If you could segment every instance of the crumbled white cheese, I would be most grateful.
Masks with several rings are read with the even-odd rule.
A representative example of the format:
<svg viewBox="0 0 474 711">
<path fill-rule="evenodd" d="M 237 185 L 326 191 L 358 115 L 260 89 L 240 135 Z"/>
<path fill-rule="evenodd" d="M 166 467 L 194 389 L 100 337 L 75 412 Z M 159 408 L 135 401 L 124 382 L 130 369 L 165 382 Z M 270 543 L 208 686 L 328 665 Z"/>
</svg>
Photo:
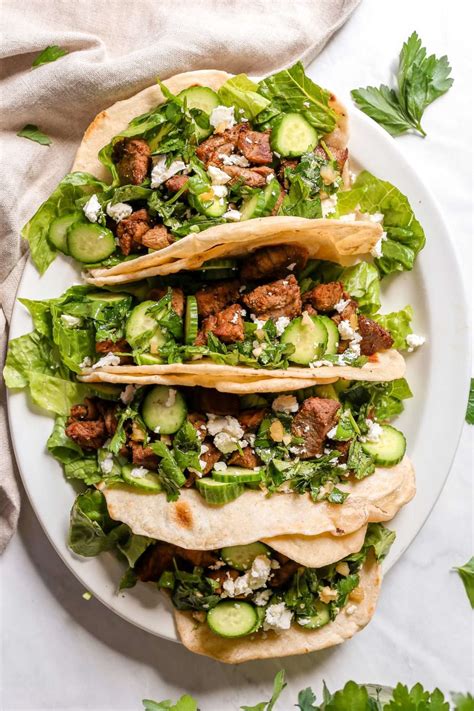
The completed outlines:
<svg viewBox="0 0 474 711">
<path fill-rule="evenodd" d="M 254 595 L 253 600 L 254 604 L 258 606 L 265 606 L 268 602 L 270 598 L 272 595 L 272 591 L 271 589 L 267 589 L 259 592 Z"/>
<path fill-rule="evenodd" d="M 100 463 L 100 467 L 101 471 L 105 474 L 110 474 L 113 468 L 114 461 L 113 460 L 113 454 L 109 452 L 108 452 L 104 458 Z"/>
<path fill-rule="evenodd" d="M 349 305 L 350 301 L 350 299 L 341 299 L 340 301 L 335 304 L 334 308 L 338 313 L 342 313 L 347 306 Z"/>
<path fill-rule="evenodd" d="M 166 163 L 167 158 L 166 155 L 159 155 L 154 160 L 154 165 L 151 174 L 151 187 L 156 188 L 177 173 L 181 172 L 187 168 L 186 164 L 182 161 L 173 161 L 167 168 Z"/>
<path fill-rule="evenodd" d="M 337 425 L 328 431 L 327 436 L 329 439 L 333 439 L 336 435 L 338 427 L 337 428 Z"/>
<path fill-rule="evenodd" d="M 244 431 L 237 419 L 231 416 L 218 416 L 211 413 L 207 413 L 208 423 L 207 425 L 209 434 L 214 437 L 214 444 L 224 454 L 230 453 L 247 444 L 242 439 Z"/>
<path fill-rule="evenodd" d="M 266 177 L 266 183 L 268 184 L 275 178 L 275 174 L 273 173 L 269 173 Z"/>
<path fill-rule="evenodd" d="M 327 217 L 328 215 L 333 213 L 336 211 L 337 199 L 337 193 L 331 196 L 322 200 L 321 203 L 322 213 L 323 217 Z"/>
<path fill-rule="evenodd" d="M 177 392 L 174 388 L 170 388 L 168 394 L 167 400 L 164 404 L 164 406 L 169 408 L 173 406 L 175 404 Z"/>
<path fill-rule="evenodd" d="M 375 258 L 381 258 L 383 255 L 383 243 L 387 238 L 387 233 L 383 232 L 381 236 L 374 246 L 370 251 L 370 254 Z"/>
<path fill-rule="evenodd" d="M 242 595 L 248 595 L 252 594 L 254 590 L 264 587 L 269 577 L 271 570 L 271 566 L 269 558 L 265 555 L 260 555 L 255 558 L 249 571 L 234 580 L 229 577 L 223 584 L 223 589 L 227 597 L 236 597 Z"/>
<path fill-rule="evenodd" d="M 128 384 L 125 388 L 120 394 L 120 400 L 126 405 L 130 404 L 133 399 L 136 390 L 138 386 L 132 384 Z"/>
<path fill-rule="evenodd" d="M 296 262 L 292 262 L 294 263 L 289 264 L 287 268 L 289 271 L 293 271 L 296 265 Z"/>
<path fill-rule="evenodd" d="M 82 323 L 82 318 L 78 317 L 68 314 L 62 314 L 61 317 L 62 322 L 69 328 L 72 328 L 76 326 L 80 326 Z"/>
<path fill-rule="evenodd" d="M 120 357 L 116 355 L 112 352 L 109 352 L 93 365 L 92 368 L 95 369 L 103 367 L 120 365 Z"/>
<path fill-rule="evenodd" d="M 383 432 L 383 428 L 375 421 L 371 419 L 366 419 L 365 422 L 368 428 L 368 432 L 363 436 L 359 439 L 364 442 L 373 442 L 375 443 L 379 441 L 381 436 Z"/>
<path fill-rule="evenodd" d="M 265 618 L 263 624 L 263 628 L 265 631 L 269 630 L 273 630 L 277 631 L 282 630 L 286 630 L 290 628 L 293 617 L 293 612 L 286 607 L 284 602 L 268 605 L 265 614 Z"/>
<path fill-rule="evenodd" d="M 318 360 L 310 362 L 309 365 L 310 368 L 317 368 L 327 366 L 334 366 L 334 362 L 327 360 L 322 359 L 324 360 Z"/>
<path fill-rule="evenodd" d="M 139 466 L 141 467 L 136 467 L 131 470 L 130 472 L 130 476 L 134 478 L 142 478 L 146 476 L 149 472 L 145 467 Z"/>
<path fill-rule="evenodd" d="M 266 322 L 266 320 L 260 320 L 255 314 L 251 314 L 250 317 L 257 327 L 257 330 L 262 329 Z"/>
<path fill-rule="evenodd" d="M 219 105 L 212 110 L 209 120 L 211 126 L 215 128 L 216 132 L 220 133 L 234 126 L 236 122 L 234 114 L 234 107 L 230 105 L 230 107 Z"/>
<path fill-rule="evenodd" d="M 422 346 L 426 341 L 425 337 L 412 333 L 414 334 L 410 334 L 406 337 L 406 341 L 408 346 L 408 352 L 413 352 L 415 348 Z"/>
<path fill-rule="evenodd" d="M 215 197 L 219 198 L 223 198 L 227 196 L 227 188 L 223 185 L 213 185 L 212 187 L 212 191 Z"/>
<path fill-rule="evenodd" d="M 353 614 L 357 610 L 357 606 L 355 605 L 348 605 L 345 610 L 345 614 L 349 616 Z"/>
<path fill-rule="evenodd" d="M 272 405 L 272 409 L 276 412 L 282 412 L 286 414 L 297 412 L 299 408 L 298 400 L 292 395 L 281 395 L 274 399 Z"/>
<path fill-rule="evenodd" d="M 114 204 L 110 203 L 107 204 L 106 209 L 107 214 L 118 223 L 119 222 L 130 216 L 133 210 L 132 206 L 126 203 L 119 202 Z"/>
<path fill-rule="evenodd" d="M 211 179 L 212 185 L 224 185 L 231 180 L 231 176 L 217 167 L 210 165 L 208 169 L 208 173 Z"/>
<path fill-rule="evenodd" d="M 339 217 L 339 220 L 345 222 L 351 222 L 356 221 L 357 217 L 356 213 L 352 212 L 353 213 L 348 213 Z"/>
<path fill-rule="evenodd" d="M 220 472 L 218 471 L 223 472 L 227 469 L 227 464 L 223 461 L 219 461 L 221 462 L 216 462 L 214 465 L 214 470 Z"/>
<path fill-rule="evenodd" d="M 296 620 L 299 625 L 304 626 L 310 623 L 311 622 L 311 618 L 307 617 L 298 617 L 297 620 Z"/>
<path fill-rule="evenodd" d="M 354 329 L 351 326 L 348 320 L 342 320 L 338 326 L 338 330 L 340 335 L 343 340 L 350 340 L 354 337 L 355 333 Z"/>
<path fill-rule="evenodd" d="M 203 444 L 201 446 L 200 453 L 201 455 L 204 454 L 209 451 L 209 447 L 207 445 Z"/>
<path fill-rule="evenodd" d="M 277 333 L 277 335 L 281 336 L 286 328 L 289 324 L 290 323 L 290 319 L 288 317 L 284 316 L 280 316 L 275 322 L 276 329 Z"/>
<path fill-rule="evenodd" d="M 369 221 L 377 223 L 382 223 L 384 218 L 384 217 L 383 213 L 377 212 L 376 212 L 372 214 L 368 213 L 363 213 L 363 218 L 368 220 Z"/>
<path fill-rule="evenodd" d="M 160 434 L 161 427 L 162 426 L 158 425 L 154 428 L 153 432 L 156 434 Z"/>
<path fill-rule="evenodd" d="M 241 212 L 235 209 L 232 209 L 227 211 L 223 214 L 223 218 L 232 221 L 240 221 L 241 217 Z"/>
<path fill-rule="evenodd" d="M 92 365 L 92 361 L 90 357 L 88 356 L 87 355 L 79 365 L 82 368 L 87 368 L 91 366 Z"/>
<path fill-rule="evenodd" d="M 221 160 L 224 165 L 236 165 L 240 167 L 247 167 L 250 165 L 249 162 L 245 156 L 234 154 L 229 155 L 223 154 L 218 154 L 219 159 Z"/>
<path fill-rule="evenodd" d="M 87 219 L 91 222 L 96 223 L 101 215 L 102 213 L 102 208 L 100 204 L 96 194 L 93 194 L 85 204 L 83 207 L 83 211 Z"/>
</svg>

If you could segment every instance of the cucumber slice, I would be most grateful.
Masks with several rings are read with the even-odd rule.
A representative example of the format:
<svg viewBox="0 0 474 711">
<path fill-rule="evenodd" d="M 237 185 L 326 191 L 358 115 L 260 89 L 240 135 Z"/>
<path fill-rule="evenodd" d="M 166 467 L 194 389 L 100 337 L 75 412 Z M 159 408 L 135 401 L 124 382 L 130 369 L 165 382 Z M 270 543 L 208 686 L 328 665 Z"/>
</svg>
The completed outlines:
<svg viewBox="0 0 474 711">
<path fill-rule="evenodd" d="M 277 179 L 272 179 L 264 190 L 264 198 L 265 202 L 263 210 L 262 216 L 267 216 L 271 214 L 277 202 L 281 192 L 281 187 Z"/>
<path fill-rule="evenodd" d="M 328 339 L 325 354 L 336 354 L 338 347 L 340 338 L 338 329 L 336 325 L 332 319 L 326 316 L 318 316 L 321 320 L 326 328 L 328 335 Z"/>
<path fill-rule="evenodd" d="M 406 450 L 406 440 L 403 434 L 391 425 L 382 425 L 382 434 L 377 442 L 361 442 L 363 450 L 374 458 L 375 463 L 384 466 L 393 466 L 399 463 L 404 457 Z"/>
<path fill-rule="evenodd" d="M 214 109 L 220 104 L 217 93 L 208 87 L 194 86 L 180 92 L 177 97 L 186 101 L 186 105 L 188 109 L 196 108 L 210 115 Z M 203 140 L 213 133 L 213 127 L 211 126 L 207 129 L 197 126 L 198 130 L 197 135 L 199 141 Z"/>
<path fill-rule="evenodd" d="M 116 249 L 115 239 L 113 233 L 107 228 L 100 225 L 82 222 L 75 222 L 69 229 L 67 233 L 67 248 L 71 256 L 78 261 L 91 264 L 99 262 L 110 256 Z"/>
<path fill-rule="evenodd" d="M 97 395 L 103 399 L 112 400 L 118 400 L 119 397 L 123 389 L 123 385 L 117 385 L 109 383 L 90 383 L 90 387 L 93 392 Z"/>
<path fill-rule="evenodd" d="M 223 482 L 235 482 L 240 484 L 259 483 L 263 477 L 263 470 L 255 471 L 253 470 L 235 466 L 230 466 L 224 471 L 213 471 L 212 476 L 216 481 Z"/>
<path fill-rule="evenodd" d="M 318 140 L 317 132 L 300 113 L 287 113 L 276 120 L 271 132 L 271 149 L 283 157 L 297 157 L 311 151 L 316 147 Z"/>
<path fill-rule="evenodd" d="M 304 628 L 313 630 L 322 627 L 330 622 L 330 615 L 329 606 L 321 601 L 318 601 L 315 603 L 316 613 L 307 619 L 309 620 L 303 626 Z"/>
<path fill-rule="evenodd" d="M 170 387 L 163 385 L 159 385 L 152 388 L 145 398 L 142 405 L 142 416 L 145 423 L 150 430 L 164 434 L 173 434 L 178 431 L 186 419 L 187 413 L 187 409 L 185 401 L 181 393 Z"/>
<path fill-rule="evenodd" d="M 256 190 L 254 193 L 244 200 L 240 209 L 241 215 L 240 221 L 242 221 L 254 218 L 262 217 L 265 205 L 265 196 L 263 190 Z"/>
<path fill-rule="evenodd" d="M 134 356 L 135 363 L 138 365 L 160 365 L 164 363 L 164 360 L 158 356 L 154 355 L 150 353 L 142 353 Z"/>
<path fill-rule="evenodd" d="M 317 397 L 336 400 L 340 400 L 339 399 L 337 392 L 335 388 L 332 384 L 327 385 L 321 385 L 315 386 L 315 393 Z"/>
<path fill-rule="evenodd" d="M 260 542 L 256 542 L 246 545 L 240 545 L 225 547 L 221 550 L 221 557 L 228 566 L 240 571 L 245 571 L 250 569 L 256 557 L 263 555 L 270 556 L 270 549 L 264 544 Z"/>
<path fill-rule="evenodd" d="M 221 505 L 229 502 L 239 497 L 244 492 L 244 487 L 235 483 L 224 483 L 206 477 L 202 479 L 197 479 L 196 484 L 198 490 L 205 500 L 211 504 Z"/>
<path fill-rule="evenodd" d="M 289 360 L 298 364 L 307 365 L 312 361 L 320 359 L 326 351 L 328 339 L 328 332 L 321 317 L 317 316 L 306 316 L 294 319 L 286 328 L 281 337 L 281 343 L 295 345 L 294 353 L 287 357 Z"/>
<path fill-rule="evenodd" d="M 221 601 L 207 613 L 207 622 L 212 632 L 220 636 L 228 638 L 238 638 L 250 634 L 254 629 L 258 621 L 256 609 L 252 604 L 246 602 L 240 601 Z"/>
<path fill-rule="evenodd" d="M 166 337 L 154 318 L 147 313 L 148 309 L 157 303 L 151 300 L 147 300 L 136 306 L 131 312 L 126 324 L 125 333 L 126 339 L 132 347 L 139 345 L 143 346 L 143 334 L 147 332 L 152 332 L 148 344 L 152 352 L 158 350 L 166 341 Z"/>
<path fill-rule="evenodd" d="M 189 295 L 186 300 L 186 310 L 184 326 L 184 332 L 185 344 L 189 345 L 193 345 L 196 339 L 198 332 L 199 320 L 197 300 L 195 296 Z"/>
<path fill-rule="evenodd" d="M 225 271 L 231 270 L 238 271 L 238 265 L 237 260 L 233 259 L 214 259 L 206 262 L 200 267 L 200 271 L 205 272 L 211 272 L 215 270 L 220 270 L 218 271 L 227 270 Z"/>
<path fill-rule="evenodd" d="M 53 220 L 50 226 L 48 237 L 49 242 L 60 251 L 66 254 L 69 254 L 67 242 L 67 232 L 74 223 L 81 219 L 82 215 L 78 212 L 74 212 L 69 214 L 64 215 Z"/>
<path fill-rule="evenodd" d="M 215 196 L 210 185 L 208 192 L 207 191 L 198 195 L 189 194 L 189 201 L 192 207 L 202 214 L 208 217 L 221 217 L 227 210 L 228 203 L 226 199 Z"/>
<path fill-rule="evenodd" d="M 148 469 L 144 475 L 136 476 L 133 472 L 140 468 L 129 464 L 122 467 L 121 471 L 122 477 L 126 483 L 145 492 L 153 493 L 157 493 L 163 490 L 162 489 L 158 475 Z"/>
<path fill-rule="evenodd" d="M 264 408 L 268 407 L 268 403 L 266 399 L 262 396 L 254 394 L 240 396 L 240 401 L 241 409 L 243 410 L 257 408 Z"/>
</svg>

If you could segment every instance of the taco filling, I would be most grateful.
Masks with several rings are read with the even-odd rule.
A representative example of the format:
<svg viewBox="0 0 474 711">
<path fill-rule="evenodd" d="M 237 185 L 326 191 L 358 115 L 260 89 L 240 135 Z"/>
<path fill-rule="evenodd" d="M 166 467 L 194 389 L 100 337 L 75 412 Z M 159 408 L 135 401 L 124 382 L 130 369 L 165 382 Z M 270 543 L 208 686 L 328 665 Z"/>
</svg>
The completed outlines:
<svg viewBox="0 0 474 711">
<path fill-rule="evenodd" d="M 128 485 L 138 492 L 151 493 L 165 492 L 169 500 L 176 501 L 183 489 L 195 488 L 208 504 L 223 505 L 237 498 L 247 489 L 259 490 L 268 495 L 283 491 L 309 495 L 312 500 L 343 504 L 350 494 L 339 485 L 361 480 L 375 472 L 377 467 L 395 467 L 405 456 L 406 444 L 403 434 L 388 423 L 391 413 L 402 409 L 402 398 L 411 395 L 404 380 L 391 384 L 347 383 L 340 381 L 334 385 L 320 386 L 290 394 L 241 397 L 204 388 L 176 389 L 162 385 L 151 387 L 127 386 L 117 402 L 92 396 L 72 407 L 68 417 L 58 417 L 47 448 L 62 463 L 67 479 L 80 479 L 89 485 L 102 483 L 106 486 Z"/>
</svg>

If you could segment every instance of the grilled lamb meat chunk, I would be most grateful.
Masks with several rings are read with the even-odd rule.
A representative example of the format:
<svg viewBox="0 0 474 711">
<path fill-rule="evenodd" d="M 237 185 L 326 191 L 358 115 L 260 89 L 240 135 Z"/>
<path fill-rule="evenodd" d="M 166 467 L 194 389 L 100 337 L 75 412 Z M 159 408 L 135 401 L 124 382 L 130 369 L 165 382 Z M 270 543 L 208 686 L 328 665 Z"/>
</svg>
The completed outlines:
<svg viewBox="0 0 474 711">
<path fill-rule="evenodd" d="M 113 403 L 98 399 L 97 403 L 98 409 L 104 421 L 105 426 L 107 433 L 109 437 L 113 436 L 116 430 L 118 422 L 116 416 L 116 405 Z"/>
<path fill-rule="evenodd" d="M 241 181 L 246 185 L 253 188 L 258 188 L 265 187 L 267 183 L 267 177 L 275 172 L 271 168 L 264 166 L 249 168 L 232 165 L 223 165 L 222 170 L 228 174 L 233 179 L 229 182 L 229 186 Z"/>
<path fill-rule="evenodd" d="M 343 284 L 336 281 L 318 285 L 308 292 L 304 294 L 304 300 L 312 305 L 318 312 L 327 312 L 332 311 L 337 303 L 343 298 L 344 290 Z"/>
<path fill-rule="evenodd" d="M 183 290 L 178 287 L 172 287 L 171 290 L 172 294 L 171 299 L 171 305 L 174 311 L 181 317 L 184 315 L 184 309 L 185 299 Z M 168 293 L 168 287 L 164 286 L 154 288 L 150 291 L 148 297 L 150 299 L 158 301 Z"/>
<path fill-rule="evenodd" d="M 199 412 L 205 413 L 209 413 L 217 415 L 226 415 L 237 416 L 239 412 L 240 406 L 239 405 L 240 401 L 238 396 L 234 394 L 221 392 L 210 388 L 199 387 L 195 387 L 190 394 L 192 399 L 193 408 Z"/>
<path fill-rule="evenodd" d="M 189 177 L 185 175 L 175 175 L 165 181 L 165 187 L 171 192 L 175 193 L 181 190 L 185 186 L 189 179 Z"/>
<path fill-rule="evenodd" d="M 388 349 L 392 347 L 394 341 L 389 332 L 373 320 L 361 315 L 358 320 L 359 322 L 359 332 L 362 337 L 360 344 L 361 354 L 367 356 L 372 355 L 382 350 Z"/>
<path fill-rule="evenodd" d="M 213 468 L 216 463 L 222 458 L 222 454 L 214 445 L 211 440 L 207 440 L 202 444 L 208 449 L 204 452 L 201 452 L 199 459 L 206 464 L 202 467 L 203 471 L 202 472 L 203 476 L 207 475 Z"/>
<path fill-rule="evenodd" d="M 88 450 L 96 450 L 102 447 L 108 436 L 106 429 L 104 419 L 90 420 L 73 420 L 69 419 L 65 431 L 66 435 L 83 449 Z"/>
<path fill-rule="evenodd" d="M 230 304 L 234 303 L 239 300 L 240 296 L 239 290 L 240 284 L 238 280 L 230 280 L 217 283 L 210 286 L 206 286 L 196 292 L 195 296 L 197 301 L 199 316 L 204 318 L 216 314 Z"/>
<path fill-rule="evenodd" d="M 196 431 L 200 440 L 203 441 L 207 435 L 206 418 L 202 414 L 195 412 L 197 413 L 189 413 L 187 416 L 187 420 L 192 424 Z"/>
<path fill-rule="evenodd" d="M 146 232 L 144 234 L 141 238 L 141 243 L 143 246 L 153 250 L 158 250 L 163 249 L 173 243 L 173 241 L 167 229 L 164 225 L 163 225 L 153 227 Z"/>
<path fill-rule="evenodd" d="M 201 335 L 206 337 L 209 332 L 213 333 L 217 337 L 225 343 L 230 343 L 239 342 L 244 340 L 244 323 L 242 318 L 240 305 L 234 304 L 219 312 L 206 318 L 203 323 Z"/>
<path fill-rule="evenodd" d="M 299 437 L 303 438 L 303 453 L 299 456 L 303 459 L 311 458 L 323 452 L 324 442 L 327 434 L 336 423 L 337 419 L 336 415 L 340 408 L 340 403 L 332 399 L 313 397 L 305 400 L 293 420 L 292 427 L 292 433 L 295 437 Z"/>
<path fill-rule="evenodd" d="M 244 304 L 260 319 L 277 318 L 281 316 L 285 316 L 291 319 L 296 317 L 301 314 L 302 303 L 300 289 L 297 280 L 293 275 L 289 275 L 288 277 L 256 288 L 242 297 Z"/>
<path fill-rule="evenodd" d="M 114 146 L 112 154 L 112 160 L 116 164 L 120 179 L 122 184 L 140 185 L 146 179 L 151 163 L 151 151 L 146 141 L 138 138 L 125 138 L 118 141 Z"/>
<path fill-rule="evenodd" d="M 271 163 L 273 159 L 272 152 L 270 146 L 270 137 L 269 132 L 260 132 L 249 130 L 241 130 L 237 140 L 237 147 L 247 159 L 251 163 L 259 165 L 263 165 Z"/>
<path fill-rule="evenodd" d="M 346 162 L 348 158 L 349 152 L 347 148 L 337 148 L 331 147 L 330 150 L 332 155 L 336 161 L 338 166 L 339 171 L 343 172 L 342 171 Z M 317 146 L 314 151 L 315 154 L 325 159 L 329 157 L 328 155 L 322 146 Z"/>
<path fill-rule="evenodd" d="M 282 188 L 281 187 L 280 193 L 276 202 L 272 210 L 271 215 L 273 216 L 277 215 L 285 197 L 288 193 Z"/>
<path fill-rule="evenodd" d="M 333 448 L 339 451 L 340 455 L 337 463 L 346 463 L 347 461 L 352 440 L 347 441 L 340 441 L 332 443 Z"/>
<path fill-rule="evenodd" d="M 207 570 L 205 576 L 217 581 L 220 585 L 215 590 L 215 594 L 221 594 L 223 591 L 223 583 L 230 578 L 230 579 L 234 580 L 239 577 L 240 573 L 236 570 L 231 568 L 221 568 L 217 570 L 209 572 Z"/>
<path fill-rule="evenodd" d="M 139 442 L 130 441 L 130 447 L 132 451 L 132 461 L 134 465 L 148 469 L 156 470 L 158 469 L 159 459 L 158 457 L 149 446 L 145 447 Z"/>
<path fill-rule="evenodd" d="M 248 469 L 253 469 L 257 467 L 261 464 L 261 460 L 256 454 L 254 450 L 249 446 L 242 448 L 242 454 L 238 451 L 234 452 L 228 460 L 228 465 L 242 467 Z"/>
<path fill-rule="evenodd" d="M 256 432 L 260 426 L 264 418 L 267 411 L 264 407 L 261 409 L 252 409 L 243 411 L 238 415 L 238 419 L 241 426 L 245 432 Z"/>
<path fill-rule="evenodd" d="M 84 400 L 84 403 L 75 405 L 71 407 L 70 414 L 70 418 L 73 420 L 93 420 L 99 418 L 99 410 L 97 406 L 97 398 L 90 398 L 86 397 Z"/>
<path fill-rule="evenodd" d="M 116 235 L 122 252 L 126 257 L 134 250 L 139 249 L 142 245 L 142 239 L 145 234 L 152 229 L 147 210 L 144 208 L 134 212 L 127 218 L 118 223 L 116 229 Z"/>
<path fill-rule="evenodd" d="M 127 341 L 123 338 L 116 340 L 115 342 L 109 339 L 102 341 L 98 341 L 95 345 L 95 349 L 96 353 L 102 354 L 106 354 L 110 352 L 114 353 L 121 352 L 130 352 L 130 347 Z"/>
<path fill-rule="evenodd" d="M 297 571 L 300 566 L 294 561 L 288 559 L 286 562 L 280 563 L 280 568 L 275 569 L 272 573 L 269 580 L 269 586 L 273 588 L 277 588 L 287 583 L 293 576 Z"/>
<path fill-rule="evenodd" d="M 257 281 L 263 279 L 276 279 L 284 277 L 296 269 L 298 271 L 304 268 L 308 259 L 308 251 L 303 247 L 296 245 L 286 244 L 282 244 L 277 246 L 261 248 L 250 254 L 242 263 L 240 272 L 242 280 L 247 281 Z M 288 267 L 293 267 L 289 271 Z"/>
<path fill-rule="evenodd" d="M 292 170 L 296 168 L 300 160 L 294 159 L 283 159 L 280 164 L 278 171 L 278 177 L 279 181 L 284 187 L 287 191 L 289 189 L 290 185 L 289 181 L 285 173 L 286 169 Z"/>
<path fill-rule="evenodd" d="M 175 558 L 179 561 L 188 563 L 192 566 L 199 566 L 206 567 L 214 564 L 219 559 L 213 552 L 188 550 L 162 541 L 158 541 L 155 545 L 149 547 L 137 562 L 135 569 L 140 580 L 144 582 L 152 581 L 157 582 L 164 571 L 173 569 L 173 559 Z"/>
<path fill-rule="evenodd" d="M 200 144 L 196 149 L 196 154 L 199 159 L 204 162 L 206 169 L 210 163 L 222 167 L 222 162 L 221 155 L 229 155 L 234 152 L 240 130 L 244 124 L 238 124 L 238 125 L 221 133 L 212 135 Z"/>
</svg>

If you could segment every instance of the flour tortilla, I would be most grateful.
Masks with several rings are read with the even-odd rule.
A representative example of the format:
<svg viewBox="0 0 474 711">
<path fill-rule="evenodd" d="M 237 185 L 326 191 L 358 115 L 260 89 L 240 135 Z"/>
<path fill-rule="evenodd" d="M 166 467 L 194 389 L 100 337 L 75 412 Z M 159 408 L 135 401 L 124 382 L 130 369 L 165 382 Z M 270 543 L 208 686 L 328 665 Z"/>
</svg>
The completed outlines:
<svg viewBox="0 0 474 711">
<path fill-rule="evenodd" d="M 336 535 L 332 533 L 325 533 L 318 536 L 287 535 L 261 540 L 273 549 L 305 567 L 320 568 L 340 560 L 351 554 L 359 551 L 363 545 L 367 529 L 367 524 L 353 532 L 343 535 Z"/>
<path fill-rule="evenodd" d="M 277 550 L 284 552 L 285 536 L 306 536 L 293 545 L 300 547 L 298 561 L 306 566 L 305 545 L 310 557 L 315 536 L 328 533 L 341 536 L 353 533 L 370 522 L 388 520 L 414 495 L 414 470 L 409 458 L 405 457 L 400 464 L 390 468 L 377 468 L 374 474 L 362 480 L 338 485 L 340 489 L 348 492 L 350 496 L 343 505 L 330 504 L 326 501 L 314 503 L 308 494 L 277 493 L 267 497 L 262 491 L 248 489 L 239 498 L 222 506 L 214 506 L 207 503 L 195 489 L 183 489 L 177 502 L 167 502 L 165 494 L 144 494 L 131 487 L 107 487 L 103 482 L 99 486 L 106 499 L 109 513 L 112 518 L 127 524 L 134 533 L 165 541 L 187 549 L 209 550 L 231 545 L 242 545 L 263 539 Z M 273 544 L 272 538 L 280 538 Z"/>
<path fill-rule="evenodd" d="M 190 384 L 213 388 L 226 392 L 242 393 L 271 392 L 281 392 L 319 384 L 329 384 L 338 379 L 380 382 L 395 380 L 404 376 L 406 365 L 400 353 L 395 350 L 387 350 L 377 354 L 362 367 L 340 366 L 324 366 L 316 368 L 290 366 L 286 369 L 259 369 L 246 366 L 235 366 L 221 365 L 205 359 L 181 363 L 148 366 L 126 365 L 84 369 L 79 379 L 83 382 L 97 382 L 180 385 Z"/>
<path fill-rule="evenodd" d="M 237 247 L 242 243 L 241 254 L 266 244 L 301 240 L 311 248 L 311 256 L 347 264 L 353 263 L 355 255 L 368 254 L 383 233 L 379 224 L 360 222 L 351 224 L 329 220 L 312 220 L 290 217 L 257 218 L 248 222 L 219 225 L 197 235 L 192 234 L 162 250 L 138 257 L 106 269 L 94 269 L 86 277 L 89 282 L 99 286 L 133 281 L 151 276 L 200 267 L 204 261 L 221 256 L 230 248 L 233 256 Z M 89 172 L 101 180 L 109 180 L 109 172 L 98 159 L 98 152 L 124 129 L 133 118 L 146 112 L 166 101 L 158 85 L 154 85 L 125 100 L 120 101 L 97 115 L 86 131 L 73 163 L 72 170 Z M 219 70 L 203 70 L 178 74 L 164 81 L 165 86 L 175 94 L 191 86 L 200 85 L 207 86 L 217 91 L 232 75 Z M 329 103 L 339 116 L 335 130 L 323 138 L 330 148 L 345 149 L 348 141 L 348 124 L 347 111 L 333 95 Z M 348 188 L 348 166 L 342 178 Z"/>
<path fill-rule="evenodd" d="M 206 623 L 199 623 L 193 618 L 192 613 L 174 610 L 176 628 L 183 644 L 192 652 L 204 655 L 229 664 L 236 664 L 256 659 L 263 659 L 304 654 L 337 645 L 350 638 L 366 626 L 374 614 L 382 579 L 381 568 L 370 553 L 360 572 L 360 587 L 364 593 L 363 601 L 354 606 L 351 601 L 338 615 L 334 621 L 317 630 L 306 630 L 296 623 L 288 630 L 278 632 L 259 632 L 244 638 L 232 640 L 217 636 L 210 629 Z M 347 613 L 354 608 L 352 615 Z"/>
</svg>

